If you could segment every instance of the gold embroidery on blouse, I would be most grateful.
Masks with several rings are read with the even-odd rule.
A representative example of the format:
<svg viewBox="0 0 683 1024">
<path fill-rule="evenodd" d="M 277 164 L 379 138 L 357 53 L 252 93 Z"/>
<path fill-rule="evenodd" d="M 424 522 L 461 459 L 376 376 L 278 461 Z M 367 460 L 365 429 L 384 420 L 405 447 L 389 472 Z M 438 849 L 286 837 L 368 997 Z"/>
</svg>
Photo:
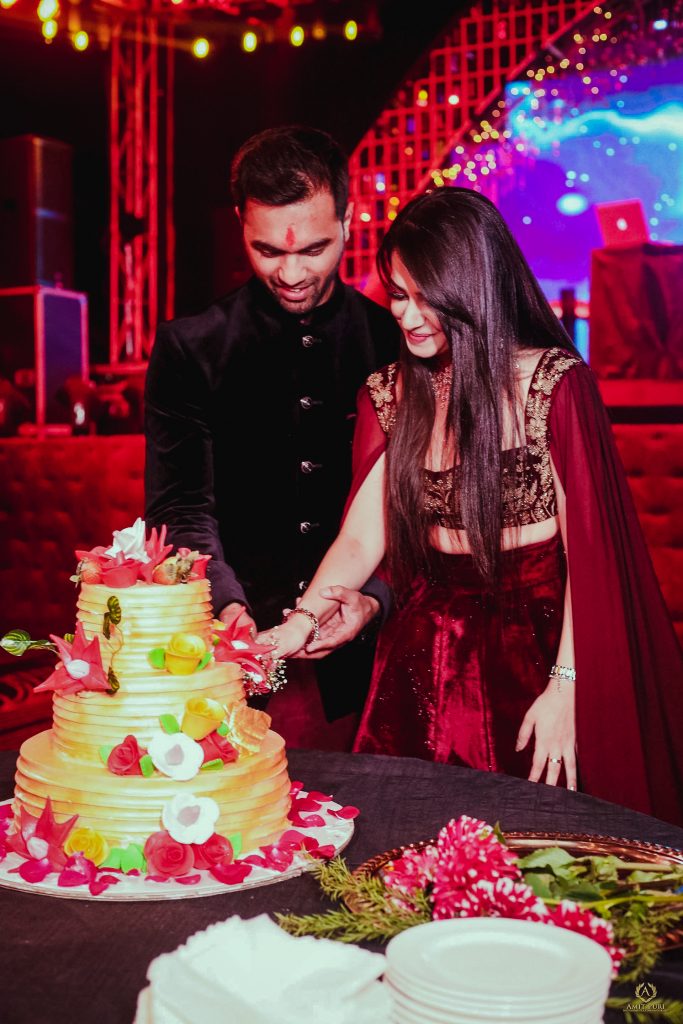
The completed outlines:
<svg viewBox="0 0 683 1024">
<path fill-rule="evenodd" d="M 525 409 L 526 445 L 503 451 L 501 459 L 503 500 L 503 527 L 516 527 L 542 522 L 557 515 L 557 503 L 551 468 L 548 421 L 554 389 L 567 371 L 581 361 L 575 353 L 559 348 L 552 348 L 543 352 L 532 377 Z M 425 471 L 424 482 L 425 510 L 434 523 L 449 529 L 463 529 L 459 497 L 461 484 L 461 468 L 457 466 L 447 471 Z M 369 376 L 367 383 L 382 429 L 390 435 L 396 419 L 395 385 L 398 366 L 394 363 Z"/>
<path fill-rule="evenodd" d="M 395 387 L 398 363 L 392 363 L 375 372 L 367 378 L 367 386 L 382 430 L 389 436 L 395 423 L 396 413 Z"/>
</svg>

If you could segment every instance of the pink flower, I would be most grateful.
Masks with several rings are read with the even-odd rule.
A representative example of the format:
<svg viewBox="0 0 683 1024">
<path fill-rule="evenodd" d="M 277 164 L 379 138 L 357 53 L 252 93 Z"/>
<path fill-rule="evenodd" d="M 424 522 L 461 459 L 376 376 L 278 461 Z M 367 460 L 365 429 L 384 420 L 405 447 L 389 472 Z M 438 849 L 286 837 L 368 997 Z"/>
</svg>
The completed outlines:
<svg viewBox="0 0 683 1024">
<path fill-rule="evenodd" d="M 494 881 L 482 879 L 450 901 L 442 901 L 434 912 L 434 918 L 439 919 L 455 917 L 500 917 L 536 921 L 547 920 L 548 911 L 544 903 L 534 892 L 532 888 L 523 882 L 518 882 L 509 877 L 500 877 Z"/>
<path fill-rule="evenodd" d="M 212 557 L 211 555 L 202 555 L 195 551 L 192 551 L 188 548 L 182 547 L 177 549 L 177 557 L 185 559 L 192 558 L 192 567 L 190 575 L 191 580 L 205 579 L 207 566 Z"/>
<path fill-rule="evenodd" d="M 77 814 L 58 825 L 53 813 L 49 796 L 39 817 L 34 817 L 22 806 L 20 810 L 18 831 L 7 836 L 7 847 L 27 860 L 44 863 L 52 871 L 62 870 L 68 859 L 61 847 L 77 821 Z"/>
<path fill-rule="evenodd" d="M 146 563 L 139 565 L 138 574 L 139 578 L 147 583 L 151 583 L 154 570 L 156 566 L 163 562 L 171 551 L 173 546 L 172 544 L 166 545 L 165 541 L 167 530 L 166 525 L 162 525 L 159 536 L 155 527 L 153 527 L 149 538 L 145 542 L 144 547 L 148 560 Z"/>
<path fill-rule="evenodd" d="M 142 773 L 139 763 L 140 759 L 148 753 L 145 748 L 141 748 L 134 735 L 128 734 L 123 741 L 112 749 L 107 760 L 107 767 L 112 774 L 123 775 L 141 775 Z"/>
<path fill-rule="evenodd" d="M 167 831 L 160 831 L 150 835 L 145 844 L 144 851 L 149 873 L 166 878 L 188 874 L 194 866 L 194 856 L 192 846 L 188 844 L 182 844 L 173 839 Z"/>
<path fill-rule="evenodd" d="M 463 815 L 460 819 L 452 821 L 442 829 L 437 840 L 437 851 L 432 893 L 434 905 L 434 917 L 444 918 L 459 916 L 460 901 L 478 881 L 494 882 L 499 878 L 508 877 L 520 882 L 522 878 L 515 854 L 499 841 L 491 826 L 482 821 Z"/>
<path fill-rule="evenodd" d="M 547 919 L 548 923 L 582 934 L 592 939 L 605 948 L 611 958 L 613 967 L 613 976 L 617 975 L 619 967 L 624 956 L 624 950 L 613 945 L 614 941 L 614 932 L 611 923 L 588 910 L 569 900 L 564 900 L 549 912 Z"/>
<path fill-rule="evenodd" d="M 110 684 L 103 668 L 98 635 L 88 642 L 81 623 L 78 623 L 73 644 L 55 635 L 50 636 L 61 656 L 61 660 L 49 678 L 35 688 L 35 692 L 54 691 L 64 694 L 75 693 L 85 690 L 98 691 L 110 691 Z"/>
<path fill-rule="evenodd" d="M 402 895 L 411 896 L 417 891 L 426 889 L 433 881 L 436 867 L 437 849 L 435 845 L 429 845 L 421 850 L 407 850 L 402 857 L 394 861 L 390 861 L 383 873 L 383 881 L 388 888 Z"/>
<path fill-rule="evenodd" d="M 215 633 L 216 645 L 214 651 L 215 662 L 233 662 L 239 665 L 243 671 L 250 674 L 252 693 L 268 692 L 267 677 L 271 651 L 269 646 L 256 643 L 252 638 L 249 625 L 244 623 L 240 624 L 241 615 L 224 629 L 217 629 Z"/>
</svg>

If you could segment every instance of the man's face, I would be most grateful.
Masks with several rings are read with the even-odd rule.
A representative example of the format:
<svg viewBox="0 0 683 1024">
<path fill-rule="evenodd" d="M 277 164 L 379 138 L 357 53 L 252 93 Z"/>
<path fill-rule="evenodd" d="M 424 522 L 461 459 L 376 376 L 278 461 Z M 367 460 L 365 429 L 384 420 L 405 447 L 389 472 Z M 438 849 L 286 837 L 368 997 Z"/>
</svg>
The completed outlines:
<svg viewBox="0 0 683 1024">
<path fill-rule="evenodd" d="M 352 206 L 348 206 L 343 222 L 338 219 L 332 194 L 326 189 L 303 201 L 284 206 L 272 206 L 248 199 L 241 217 L 246 251 L 254 273 L 269 289 L 283 309 L 291 313 L 305 315 L 330 297 L 349 231 Z"/>
</svg>

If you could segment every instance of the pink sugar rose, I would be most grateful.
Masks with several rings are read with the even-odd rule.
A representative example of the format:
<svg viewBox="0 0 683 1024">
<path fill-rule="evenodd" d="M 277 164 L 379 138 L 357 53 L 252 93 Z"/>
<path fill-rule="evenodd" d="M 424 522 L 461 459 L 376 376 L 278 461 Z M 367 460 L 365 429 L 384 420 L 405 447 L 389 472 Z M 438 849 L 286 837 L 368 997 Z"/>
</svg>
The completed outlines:
<svg viewBox="0 0 683 1024">
<path fill-rule="evenodd" d="M 194 853 L 194 866 L 198 869 L 209 869 L 219 865 L 230 865 L 235 857 L 232 845 L 229 840 L 215 832 L 206 842 L 200 845 L 192 844 L 192 849 Z"/>
<path fill-rule="evenodd" d="M 134 735 L 128 734 L 123 741 L 112 749 L 107 760 L 107 769 L 115 775 L 142 775 L 139 763 L 140 759 L 148 753 L 145 748 L 141 748 Z"/>
<path fill-rule="evenodd" d="M 173 839 L 168 832 L 164 830 L 152 834 L 145 843 L 144 851 L 149 873 L 165 878 L 181 876 L 189 873 L 195 867 L 192 845 L 180 843 Z"/>
</svg>

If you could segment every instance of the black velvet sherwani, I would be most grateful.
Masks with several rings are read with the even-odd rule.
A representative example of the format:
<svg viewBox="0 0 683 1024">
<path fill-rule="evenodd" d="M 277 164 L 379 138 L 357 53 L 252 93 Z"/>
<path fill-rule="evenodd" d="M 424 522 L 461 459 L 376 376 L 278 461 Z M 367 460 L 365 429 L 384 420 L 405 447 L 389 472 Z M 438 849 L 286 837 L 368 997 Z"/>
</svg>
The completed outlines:
<svg viewBox="0 0 683 1024">
<path fill-rule="evenodd" d="M 252 278 L 246 285 L 197 316 L 160 324 L 148 369 L 145 397 L 146 467 L 146 518 L 148 527 L 168 524 L 170 542 L 213 555 L 208 569 L 216 614 L 231 600 L 247 604 L 261 629 L 276 623 L 305 586 L 337 532 L 349 487 L 356 393 L 369 374 L 397 357 L 399 331 L 390 313 L 339 280 L 330 299 L 304 318 L 285 312 L 258 279 Z M 367 673 L 368 658 L 353 645 L 318 663 L 320 677 Z M 386 604 L 387 592 L 378 580 L 365 589 Z M 335 698 L 326 705 L 332 715 L 349 709 Z M 353 691 L 353 680 L 347 678 L 342 688 Z M 330 685 L 339 694 L 337 682 Z"/>
</svg>

